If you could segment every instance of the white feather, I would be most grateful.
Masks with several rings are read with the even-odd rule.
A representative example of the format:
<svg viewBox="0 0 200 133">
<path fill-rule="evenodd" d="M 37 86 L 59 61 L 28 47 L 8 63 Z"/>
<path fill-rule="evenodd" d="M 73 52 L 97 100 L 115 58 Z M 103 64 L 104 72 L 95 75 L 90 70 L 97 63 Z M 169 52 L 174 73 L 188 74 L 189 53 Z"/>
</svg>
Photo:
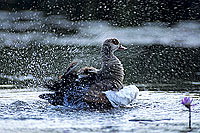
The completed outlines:
<svg viewBox="0 0 200 133">
<path fill-rule="evenodd" d="M 111 103 L 113 107 L 123 107 L 129 104 L 134 100 L 135 100 L 138 95 L 139 91 L 139 89 L 134 85 L 130 85 L 128 86 L 124 86 L 123 89 L 122 89 L 118 91 L 111 91 L 111 90 L 104 92 Z"/>
</svg>

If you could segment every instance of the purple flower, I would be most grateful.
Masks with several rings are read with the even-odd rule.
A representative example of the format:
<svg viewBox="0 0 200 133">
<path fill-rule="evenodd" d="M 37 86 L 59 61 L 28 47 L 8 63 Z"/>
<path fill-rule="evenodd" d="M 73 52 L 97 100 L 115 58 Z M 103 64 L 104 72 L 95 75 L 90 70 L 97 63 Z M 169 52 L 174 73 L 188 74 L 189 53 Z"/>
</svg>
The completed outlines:
<svg viewBox="0 0 200 133">
<path fill-rule="evenodd" d="M 194 103 L 193 105 L 191 104 L 193 100 L 192 97 L 190 100 L 190 97 L 185 97 L 184 100 L 183 98 L 181 103 L 187 107 L 189 110 L 190 108 L 190 107 L 195 105 Z"/>
<path fill-rule="evenodd" d="M 183 98 L 181 103 L 184 105 L 185 105 L 185 108 L 186 106 L 189 110 L 189 127 L 191 130 L 191 122 L 192 124 L 191 119 L 191 106 L 195 106 L 197 104 L 191 104 L 193 100 L 192 97 L 190 100 L 190 97 L 185 97 L 184 100 Z"/>
</svg>

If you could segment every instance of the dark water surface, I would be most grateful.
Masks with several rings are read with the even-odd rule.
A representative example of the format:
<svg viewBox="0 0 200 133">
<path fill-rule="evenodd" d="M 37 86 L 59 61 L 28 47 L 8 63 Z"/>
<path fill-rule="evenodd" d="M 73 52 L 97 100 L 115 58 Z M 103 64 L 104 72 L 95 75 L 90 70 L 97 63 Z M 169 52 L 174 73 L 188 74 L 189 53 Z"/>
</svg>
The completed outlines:
<svg viewBox="0 0 200 133">
<path fill-rule="evenodd" d="M 124 84 L 144 84 L 144 87 L 155 86 L 159 86 L 164 89 L 162 86 L 168 86 L 168 90 L 198 90 L 200 86 L 199 80 L 200 78 L 200 57 L 199 59 L 200 47 L 194 48 L 174 47 L 158 45 L 143 46 L 137 45 L 131 46 L 127 45 L 128 50 L 124 51 L 119 51 L 115 53 L 120 59 L 124 66 L 126 74 Z M 1 81 L 0 79 L 1 84 L 13 84 L 20 87 L 33 86 L 42 86 L 45 82 L 49 82 L 49 80 L 54 80 L 58 79 L 58 76 L 63 74 L 66 69 L 67 65 L 71 62 L 75 60 L 81 62 L 78 68 L 85 66 L 93 66 L 100 69 L 101 65 L 100 46 L 85 46 L 67 45 L 65 46 L 53 45 L 29 44 L 26 46 L 21 47 L 3 46 L 1 48 L 0 62 L 1 64 L 0 68 L 1 73 L 0 75 Z M 180 88 L 176 88 L 177 85 Z"/>
<path fill-rule="evenodd" d="M 0 11 L 0 92 L 0 131 L 7 132 L 106 132 L 184 132 L 189 131 L 188 127 L 188 114 L 187 110 L 181 103 L 181 99 L 185 96 L 189 96 L 194 98 L 194 103 L 198 104 L 192 110 L 192 128 L 191 132 L 200 132 L 200 104 L 200 65 L 200 24 L 196 22 L 181 22 L 176 25 L 170 27 L 163 23 L 149 23 L 139 27 L 131 27 L 121 28 L 113 27 L 105 22 L 72 22 L 67 20 L 62 16 L 46 16 L 41 12 L 24 11 L 22 12 L 12 12 Z M 47 91 L 43 86 L 46 82 L 50 82 L 58 79 L 58 76 L 64 72 L 68 64 L 74 60 L 77 60 L 81 62 L 79 67 L 88 66 L 93 66 L 100 69 L 101 63 L 100 53 L 101 45 L 105 38 L 115 37 L 119 39 L 122 44 L 129 49 L 125 51 L 117 51 L 116 54 L 123 63 L 126 75 L 124 85 L 135 84 L 141 91 L 137 101 L 128 107 L 109 110 L 77 110 L 66 107 L 49 105 L 46 101 L 38 98 L 39 95 Z"/>
</svg>

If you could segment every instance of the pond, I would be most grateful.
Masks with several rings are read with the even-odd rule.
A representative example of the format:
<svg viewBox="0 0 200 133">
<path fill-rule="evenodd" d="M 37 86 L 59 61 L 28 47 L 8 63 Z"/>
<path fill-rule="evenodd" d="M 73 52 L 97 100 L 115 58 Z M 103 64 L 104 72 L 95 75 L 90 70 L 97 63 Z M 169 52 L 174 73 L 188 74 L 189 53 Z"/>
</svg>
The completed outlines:
<svg viewBox="0 0 200 133">
<path fill-rule="evenodd" d="M 105 22 L 98 22 L 94 21 L 86 22 L 72 22 L 67 20 L 62 16 L 46 16 L 41 12 L 26 11 L 20 12 L 14 12 L 0 11 L 0 17 L 0 94 L 0 131 L 5 132 L 188 132 L 200 132 L 200 96 L 200 24 L 196 22 L 182 22 L 172 26 L 162 23 L 147 23 L 140 27 L 128 27 L 124 28 L 114 27 Z M 100 51 L 102 42 L 107 38 L 116 37 L 122 44 L 128 48 L 126 51 L 117 51 L 116 56 L 122 61 L 125 71 L 125 76 L 124 85 L 134 84 L 140 89 L 139 98 L 126 108 L 116 108 L 109 110 L 79 110 L 61 106 L 53 106 L 38 97 L 41 94 L 49 91 L 43 87 L 45 83 L 55 81 L 65 71 L 68 64 L 76 59 L 81 62 L 79 67 L 88 66 L 93 66 L 100 69 L 101 62 Z M 197 105 L 192 108 L 192 129 L 188 129 L 188 111 L 181 103 L 181 99 L 186 96 L 192 97 Z"/>
<path fill-rule="evenodd" d="M 76 110 L 61 106 L 55 106 L 51 105 L 44 101 L 38 98 L 38 95 L 44 93 L 43 88 L 28 88 L 26 89 L 11 89 L 1 90 L 0 97 L 0 122 L 1 126 L 0 128 L 1 132 L 188 132 L 186 131 L 195 132 L 199 132 L 200 122 L 200 109 L 199 105 L 193 108 L 192 109 L 192 130 L 188 129 L 188 112 L 186 108 L 181 104 L 181 99 L 185 96 L 189 96 L 194 98 L 194 103 L 200 103 L 200 96 L 195 93 L 176 92 L 154 91 L 141 91 L 137 100 L 128 107 L 126 108 L 116 108 L 109 110 Z"/>
</svg>

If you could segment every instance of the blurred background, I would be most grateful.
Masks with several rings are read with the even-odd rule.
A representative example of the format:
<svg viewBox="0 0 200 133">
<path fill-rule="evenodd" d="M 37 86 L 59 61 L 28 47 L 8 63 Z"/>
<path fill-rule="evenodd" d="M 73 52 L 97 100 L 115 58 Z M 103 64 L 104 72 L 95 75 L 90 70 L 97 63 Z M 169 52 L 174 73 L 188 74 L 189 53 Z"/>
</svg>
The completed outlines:
<svg viewBox="0 0 200 133">
<path fill-rule="evenodd" d="M 146 22 L 166 22 L 170 24 L 173 24 L 182 20 L 200 20 L 200 0 L 164 0 L 166 1 L 158 0 L 147 0 L 149 1 L 143 0 L 83 0 L 85 1 L 79 0 L 0 0 L 0 9 L 3 10 L 15 11 L 26 10 L 42 11 L 48 15 L 60 15 L 60 14 L 64 15 L 67 20 L 75 21 L 88 20 L 104 20 L 108 21 L 114 25 L 119 26 L 137 26 L 142 24 Z"/>
<path fill-rule="evenodd" d="M 163 1 L 159 0 L 87 0 L 84 1 L 80 0 L 0 0 L 0 84 L 13 84 L 19 86 L 41 86 L 46 82 L 50 82 L 50 80 L 56 80 L 65 70 L 68 64 L 74 60 L 81 60 L 80 67 L 89 65 L 100 68 L 101 60 L 99 55 L 102 42 L 107 38 L 115 37 L 119 39 L 122 44 L 129 48 L 128 50 L 115 53 L 124 65 L 126 75 L 125 80 L 125 84 L 137 84 L 140 86 L 150 85 L 169 86 L 174 89 L 174 88 L 170 86 L 178 85 L 184 88 L 200 85 L 200 22 L 200 0 L 167 0 Z"/>
</svg>

